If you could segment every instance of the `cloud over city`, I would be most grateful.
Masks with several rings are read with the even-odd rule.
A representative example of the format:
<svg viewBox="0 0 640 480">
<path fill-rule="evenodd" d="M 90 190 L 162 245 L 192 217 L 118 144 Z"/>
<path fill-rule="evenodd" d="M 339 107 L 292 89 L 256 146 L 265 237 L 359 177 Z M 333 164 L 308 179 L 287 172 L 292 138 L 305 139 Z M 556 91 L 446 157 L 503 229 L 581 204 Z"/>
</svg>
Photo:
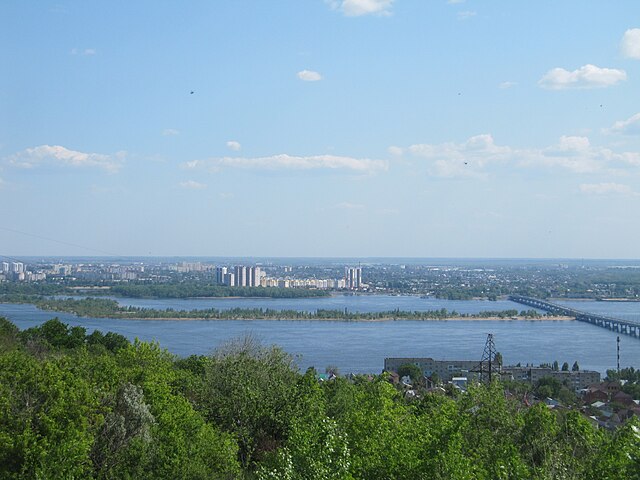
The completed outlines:
<svg viewBox="0 0 640 480">
<path fill-rule="evenodd" d="M 591 64 L 587 64 L 573 71 L 569 71 L 562 68 L 554 68 L 550 70 L 539 80 L 538 85 L 543 88 L 553 90 L 578 89 L 601 88 L 613 86 L 627 79 L 627 75 L 624 70 L 605 68 L 601 68 Z"/>
<path fill-rule="evenodd" d="M 640 135 L 640 113 L 638 113 L 627 119 L 615 122 L 609 129 L 605 129 L 605 133 L 614 133 L 626 135 Z"/>
<path fill-rule="evenodd" d="M 122 166 L 126 152 L 119 152 L 114 155 L 110 155 L 95 153 L 89 153 L 71 150 L 59 145 L 42 145 L 35 147 L 26 149 L 8 157 L 6 162 L 11 166 L 27 169 L 31 169 L 43 166 L 79 168 L 98 168 L 110 173 L 116 173 Z"/>
<path fill-rule="evenodd" d="M 70 50 L 71 55 L 90 56 L 96 55 L 97 51 L 95 49 L 91 48 L 80 49 L 78 48 L 74 48 Z"/>
<path fill-rule="evenodd" d="M 201 190 L 207 188 L 207 185 L 193 180 L 188 180 L 179 183 L 179 186 L 184 189 L 193 190 Z"/>
<path fill-rule="evenodd" d="M 297 73 L 297 76 L 300 80 L 310 82 L 314 82 L 322 80 L 322 76 L 319 72 L 310 70 L 302 70 Z"/>
<path fill-rule="evenodd" d="M 346 16 L 380 15 L 385 16 L 391 14 L 391 10 L 394 0 L 326 0 L 332 9 L 340 11 Z"/>
<path fill-rule="evenodd" d="M 614 183 L 608 183 L 585 184 L 581 184 L 579 188 L 582 193 L 592 195 L 612 195 L 610 194 L 629 196 L 633 196 L 637 195 L 629 185 Z"/>
<path fill-rule="evenodd" d="M 363 159 L 342 156 L 328 155 L 304 156 L 297 156 L 284 154 L 270 156 L 249 158 L 245 157 L 224 157 L 205 160 L 196 160 L 184 163 L 183 167 L 189 169 L 202 169 L 213 172 L 228 168 L 251 170 L 298 170 L 302 171 L 309 170 L 344 171 L 348 172 L 364 174 L 387 170 L 387 162 L 381 160 Z"/>
<path fill-rule="evenodd" d="M 621 50 L 623 55 L 628 58 L 636 59 L 640 59 L 640 28 L 636 28 L 632 29 L 628 29 L 623 36 L 621 44 Z"/>
<path fill-rule="evenodd" d="M 227 141 L 226 144 L 227 148 L 231 149 L 229 150 L 237 151 L 241 150 L 242 147 L 240 143 L 236 141 Z"/>
<path fill-rule="evenodd" d="M 588 174 L 608 172 L 621 172 L 626 169 L 640 166 L 640 152 L 617 152 L 609 148 L 592 145 L 588 137 L 578 136 L 562 136 L 555 144 L 541 148 L 522 148 L 496 144 L 491 134 L 475 135 L 462 143 L 449 142 L 440 144 L 415 144 L 403 149 L 399 147 L 390 147 L 391 152 L 397 155 L 405 152 L 418 158 L 426 160 L 429 174 L 442 177 L 475 177 L 487 175 L 493 167 L 509 165 L 516 168 L 559 168 L 575 174 Z"/>
</svg>

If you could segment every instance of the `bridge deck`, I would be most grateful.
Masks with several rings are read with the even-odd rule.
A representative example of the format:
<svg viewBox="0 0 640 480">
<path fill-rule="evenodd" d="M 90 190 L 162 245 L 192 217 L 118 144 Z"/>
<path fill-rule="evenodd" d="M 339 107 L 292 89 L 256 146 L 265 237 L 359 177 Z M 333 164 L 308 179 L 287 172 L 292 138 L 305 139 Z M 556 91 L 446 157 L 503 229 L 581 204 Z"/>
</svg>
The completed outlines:
<svg viewBox="0 0 640 480">
<path fill-rule="evenodd" d="M 508 298 L 514 302 L 540 309 L 552 313 L 575 317 L 579 321 L 590 323 L 605 328 L 630 335 L 640 339 L 640 322 L 611 317 L 582 311 L 550 302 L 530 297 L 518 295 L 512 295 Z"/>
</svg>

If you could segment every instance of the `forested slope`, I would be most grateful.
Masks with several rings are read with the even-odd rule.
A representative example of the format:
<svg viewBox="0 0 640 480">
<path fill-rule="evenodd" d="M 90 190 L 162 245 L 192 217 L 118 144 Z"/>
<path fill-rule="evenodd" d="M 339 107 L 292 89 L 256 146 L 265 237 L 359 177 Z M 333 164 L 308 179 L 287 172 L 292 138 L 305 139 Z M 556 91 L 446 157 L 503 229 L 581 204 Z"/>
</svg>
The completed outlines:
<svg viewBox="0 0 640 480">
<path fill-rule="evenodd" d="M 250 338 L 239 339 L 217 350 L 210 356 L 175 357 L 154 343 L 130 342 L 118 334 L 94 332 L 88 336 L 82 327 L 70 328 L 56 320 L 22 332 L 5 319 L 0 320 L 0 478 L 112 478 L 187 479 L 224 478 L 323 479 L 640 479 L 640 435 L 637 422 L 630 422 L 613 433 L 597 430 L 579 412 L 555 413 L 542 404 L 529 407 L 506 395 L 501 384 L 476 388 L 457 398 L 430 393 L 417 400 L 406 400 L 384 375 L 318 382 L 314 370 L 299 374 L 290 356 L 276 347 L 265 347 Z"/>
</svg>

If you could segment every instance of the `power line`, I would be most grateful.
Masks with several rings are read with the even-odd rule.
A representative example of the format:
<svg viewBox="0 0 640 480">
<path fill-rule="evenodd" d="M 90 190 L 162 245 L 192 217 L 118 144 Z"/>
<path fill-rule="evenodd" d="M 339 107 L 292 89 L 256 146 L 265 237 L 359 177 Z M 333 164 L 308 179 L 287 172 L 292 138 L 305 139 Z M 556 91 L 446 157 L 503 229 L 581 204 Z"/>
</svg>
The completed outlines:
<svg viewBox="0 0 640 480">
<path fill-rule="evenodd" d="M 14 233 L 20 234 L 26 236 L 48 241 L 64 245 L 69 246 L 100 253 L 111 256 L 117 256 L 116 254 L 99 249 L 95 248 L 64 241 L 40 235 L 22 231 L 0 226 L 0 230 L 8 231 Z"/>
</svg>

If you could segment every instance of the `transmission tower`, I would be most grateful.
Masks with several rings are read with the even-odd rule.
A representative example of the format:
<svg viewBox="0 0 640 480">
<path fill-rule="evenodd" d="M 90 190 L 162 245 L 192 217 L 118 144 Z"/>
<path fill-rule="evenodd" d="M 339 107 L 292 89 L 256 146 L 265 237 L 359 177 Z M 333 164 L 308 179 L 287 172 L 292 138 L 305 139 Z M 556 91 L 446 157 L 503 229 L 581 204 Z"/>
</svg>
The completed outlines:
<svg viewBox="0 0 640 480">
<path fill-rule="evenodd" d="M 501 366 L 496 361 L 496 349 L 492 333 L 488 333 L 481 361 L 472 372 L 478 373 L 480 383 L 490 384 L 495 373 L 499 374 Z"/>
</svg>

